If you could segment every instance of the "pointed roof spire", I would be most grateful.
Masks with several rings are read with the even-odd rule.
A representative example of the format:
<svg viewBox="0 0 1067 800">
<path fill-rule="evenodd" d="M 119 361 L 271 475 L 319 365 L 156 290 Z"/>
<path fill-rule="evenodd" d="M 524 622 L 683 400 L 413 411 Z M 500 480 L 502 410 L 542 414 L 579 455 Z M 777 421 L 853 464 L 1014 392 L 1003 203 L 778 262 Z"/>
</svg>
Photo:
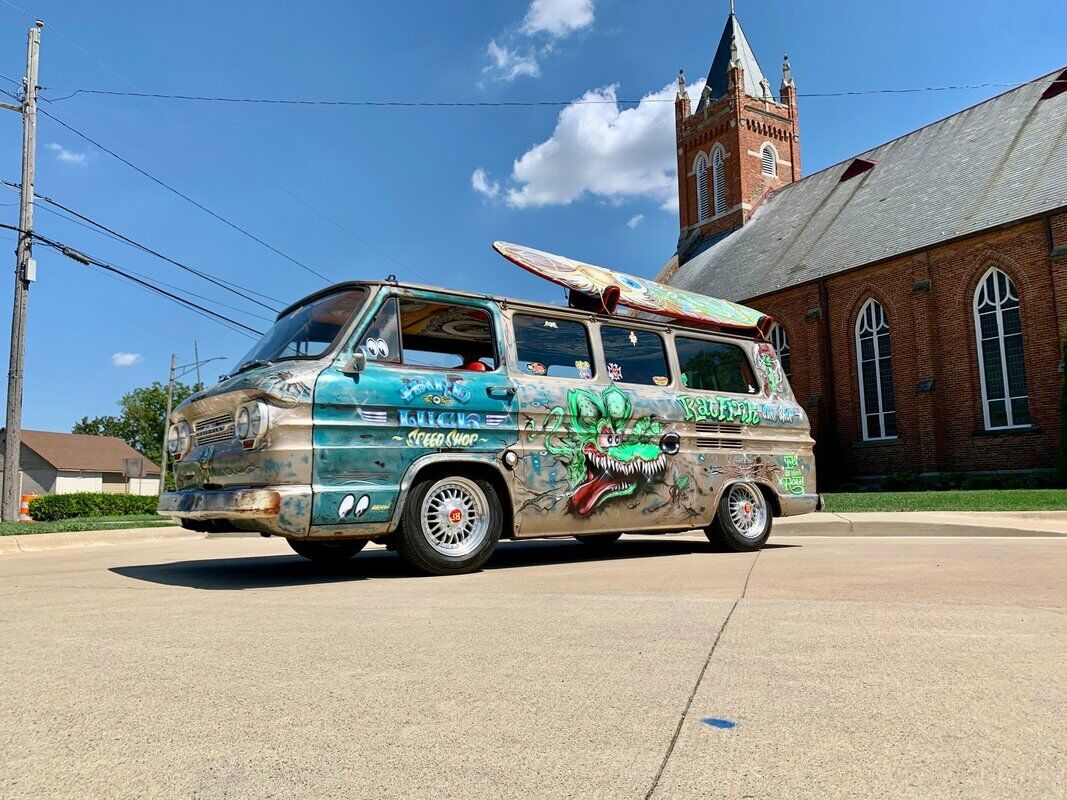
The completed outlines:
<svg viewBox="0 0 1067 800">
<path fill-rule="evenodd" d="M 678 88 L 676 96 L 676 100 L 682 100 L 687 98 L 686 87 L 686 83 L 684 73 L 684 69 L 680 68 L 678 78 Z"/>
<path fill-rule="evenodd" d="M 782 69 L 782 86 L 785 87 L 795 88 L 795 84 L 792 77 L 790 64 L 788 54 L 785 54 L 784 57 Z"/>
<path fill-rule="evenodd" d="M 736 63 L 740 65 L 744 71 L 744 92 L 752 97 L 763 98 L 761 83 L 765 77 L 751 48 L 736 16 L 731 1 L 731 10 L 718 45 L 706 82 L 711 97 L 716 99 L 726 96 L 729 84 L 728 71 Z M 707 96 L 705 92 L 698 107 L 698 111 L 704 107 Z"/>
</svg>

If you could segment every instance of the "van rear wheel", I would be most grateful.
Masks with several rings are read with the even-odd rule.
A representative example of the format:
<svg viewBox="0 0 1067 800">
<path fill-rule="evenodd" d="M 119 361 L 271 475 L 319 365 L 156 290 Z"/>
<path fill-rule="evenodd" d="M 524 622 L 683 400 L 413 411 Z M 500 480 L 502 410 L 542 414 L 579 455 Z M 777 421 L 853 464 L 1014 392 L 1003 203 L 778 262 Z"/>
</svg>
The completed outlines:
<svg viewBox="0 0 1067 800">
<path fill-rule="evenodd" d="M 344 539 L 333 541 L 318 541 L 294 539 L 287 539 L 288 544 L 298 554 L 320 565 L 327 566 L 336 566 L 347 562 L 361 551 L 367 544 L 367 539 Z"/>
<path fill-rule="evenodd" d="M 491 557 L 501 534 L 503 515 L 499 497 L 491 484 L 484 480 L 452 475 L 420 481 L 409 493 L 401 525 L 394 536 L 396 552 L 410 565 L 421 572 L 438 575 L 459 574 L 477 570 Z"/>
<path fill-rule="evenodd" d="M 737 483 L 728 487 L 722 497 L 713 522 L 703 530 L 709 541 L 728 550 L 741 552 L 758 550 L 764 545 L 770 535 L 773 515 L 766 498 L 758 486 L 751 483 Z"/>
</svg>

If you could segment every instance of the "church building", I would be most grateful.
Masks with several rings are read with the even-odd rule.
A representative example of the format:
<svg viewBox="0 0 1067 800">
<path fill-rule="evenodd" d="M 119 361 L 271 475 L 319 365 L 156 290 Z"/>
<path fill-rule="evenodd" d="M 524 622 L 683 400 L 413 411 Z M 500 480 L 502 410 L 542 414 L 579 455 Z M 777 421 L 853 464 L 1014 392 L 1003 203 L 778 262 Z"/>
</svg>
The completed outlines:
<svg viewBox="0 0 1067 800">
<path fill-rule="evenodd" d="M 678 249 L 658 279 L 678 287 L 743 302 L 776 318 L 771 335 L 797 397 L 811 418 L 824 485 L 842 482 L 872 483 L 901 472 L 929 478 L 948 473 L 1032 473 L 1056 468 L 1061 435 L 1064 331 L 1067 326 L 1067 68 L 1051 73 L 804 178 L 797 90 L 787 57 L 775 96 L 735 15 L 730 13 L 696 109 L 692 108 L 682 75 L 675 104 L 680 212 Z"/>
</svg>

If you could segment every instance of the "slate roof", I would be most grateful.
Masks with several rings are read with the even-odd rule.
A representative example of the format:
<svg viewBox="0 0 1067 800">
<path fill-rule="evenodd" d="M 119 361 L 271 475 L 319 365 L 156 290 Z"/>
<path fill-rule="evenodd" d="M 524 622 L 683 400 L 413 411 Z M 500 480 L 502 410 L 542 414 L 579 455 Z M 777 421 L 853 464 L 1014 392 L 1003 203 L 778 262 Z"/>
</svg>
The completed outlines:
<svg viewBox="0 0 1067 800">
<path fill-rule="evenodd" d="M 672 286 L 742 301 L 1044 212 L 1067 206 L 1067 91 L 1043 100 L 1041 96 L 1057 78 L 1067 81 L 1067 70 L 1061 69 L 857 156 L 878 163 L 871 169 L 841 183 L 841 176 L 853 163 L 851 158 L 769 194 L 745 226 L 707 247 L 704 242 L 669 280 Z"/>
<path fill-rule="evenodd" d="M 143 458 L 141 454 L 124 441 L 116 437 L 100 436 L 29 430 L 22 430 L 22 443 L 58 470 L 66 470 L 90 472 L 123 472 L 124 458 Z M 161 469 L 146 458 L 146 474 L 159 476 Z"/>
<path fill-rule="evenodd" d="M 728 69 L 731 58 L 731 41 L 736 37 L 739 59 L 744 71 L 745 92 L 751 97 L 763 98 L 763 91 L 760 84 L 764 77 L 763 73 L 735 14 L 731 13 L 728 18 L 718 45 L 705 85 L 711 89 L 711 99 L 718 99 L 726 96 L 728 87 Z M 705 97 L 703 92 L 696 110 L 701 111 L 705 103 Z"/>
</svg>

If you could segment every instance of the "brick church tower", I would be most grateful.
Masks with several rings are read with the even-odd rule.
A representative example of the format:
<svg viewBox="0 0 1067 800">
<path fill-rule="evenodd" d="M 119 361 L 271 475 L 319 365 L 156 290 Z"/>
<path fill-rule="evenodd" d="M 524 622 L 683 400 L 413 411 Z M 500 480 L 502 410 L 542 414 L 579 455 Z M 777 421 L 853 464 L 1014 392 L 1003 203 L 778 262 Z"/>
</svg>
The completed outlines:
<svg viewBox="0 0 1067 800">
<path fill-rule="evenodd" d="M 746 224 L 765 195 L 801 177 L 796 90 L 786 56 L 778 100 L 774 97 L 732 7 L 694 114 L 686 90 L 685 77 L 680 71 L 675 107 L 680 212 L 679 263 L 683 263 L 709 243 Z"/>
</svg>

